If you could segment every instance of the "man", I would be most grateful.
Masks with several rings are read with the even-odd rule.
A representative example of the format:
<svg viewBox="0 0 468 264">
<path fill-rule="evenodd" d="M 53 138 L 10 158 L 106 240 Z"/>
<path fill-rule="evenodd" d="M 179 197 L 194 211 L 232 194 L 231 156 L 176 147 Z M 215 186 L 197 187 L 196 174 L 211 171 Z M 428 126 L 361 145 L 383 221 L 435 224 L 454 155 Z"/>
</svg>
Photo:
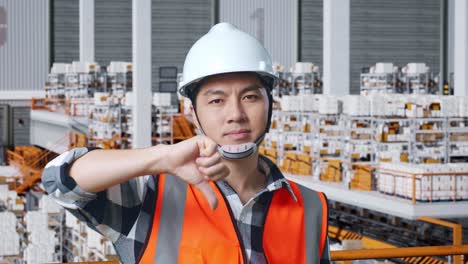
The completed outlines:
<svg viewBox="0 0 468 264">
<path fill-rule="evenodd" d="M 79 218 L 112 241 L 121 261 L 127 263 L 330 263 L 327 234 L 327 206 L 325 196 L 286 180 L 274 163 L 258 154 L 257 149 L 270 125 L 272 108 L 271 90 L 276 80 L 269 54 L 255 38 L 226 23 L 222 23 L 215 26 L 193 45 L 186 57 L 180 93 L 191 100 L 193 116 L 201 135 L 174 145 L 158 145 L 144 149 L 122 150 L 97 150 L 78 148 L 62 154 L 47 165 L 42 177 L 43 184 L 49 195 Z"/>
</svg>

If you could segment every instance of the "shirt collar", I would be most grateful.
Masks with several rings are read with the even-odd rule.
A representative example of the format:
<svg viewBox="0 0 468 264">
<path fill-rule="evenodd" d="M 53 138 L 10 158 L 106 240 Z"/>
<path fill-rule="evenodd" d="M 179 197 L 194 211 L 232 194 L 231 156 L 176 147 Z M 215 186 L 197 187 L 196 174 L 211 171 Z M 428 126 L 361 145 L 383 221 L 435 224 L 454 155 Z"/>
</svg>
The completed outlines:
<svg viewBox="0 0 468 264">
<path fill-rule="evenodd" d="M 281 188 L 286 188 L 296 203 L 298 201 L 296 196 L 293 191 L 290 184 L 283 175 L 277 166 L 269 159 L 259 154 L 259 163 L 258 161 L 259 170 L 263 172 L 267 178 L 267 184 L 266 189 L 271 192 L 272 192 Z"/>
</svg>

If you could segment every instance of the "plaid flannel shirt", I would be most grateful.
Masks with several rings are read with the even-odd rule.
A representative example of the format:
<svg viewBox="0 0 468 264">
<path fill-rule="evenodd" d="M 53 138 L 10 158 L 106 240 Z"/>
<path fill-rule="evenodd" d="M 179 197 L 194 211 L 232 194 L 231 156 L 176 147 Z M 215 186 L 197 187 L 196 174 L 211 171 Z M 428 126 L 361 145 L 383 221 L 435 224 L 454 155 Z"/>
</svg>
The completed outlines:
<svg viewBox="0 0 468 264">
<path fill-rule="evenodd" d="M 150 231 L 157 195 L 156 189 L 158 177 L 150 175 L 135 178 L 98 193 L 87 192 L 80 188 L 69 174 L 70 165 L 77 159 L 94 149 L 92 148 L 76 148 L 62 154 L 47 164 L 42 176 L 42 183 L 49 196 L 79 219 L 111 241 L 122 263 L 135 263 L 143 252 L 147 235 Z M 247 203 L 243 204 L 235 191 L 224 180 L 216 183 L 229 203 L 239 230 L 249 263 L 267 263 L 263 250 L 262 239 L 264 219 L 274 191 L 280 188 L 286 188 L 296 201 L 297 200 L 289 184 L 276 166 L 267 158 L 260 156 L 259 163 L 259 168 L 267 177 L 267 186 L 250 199 Z M 322 263 L 329 263 L 328 239 Z"/>
</svg>

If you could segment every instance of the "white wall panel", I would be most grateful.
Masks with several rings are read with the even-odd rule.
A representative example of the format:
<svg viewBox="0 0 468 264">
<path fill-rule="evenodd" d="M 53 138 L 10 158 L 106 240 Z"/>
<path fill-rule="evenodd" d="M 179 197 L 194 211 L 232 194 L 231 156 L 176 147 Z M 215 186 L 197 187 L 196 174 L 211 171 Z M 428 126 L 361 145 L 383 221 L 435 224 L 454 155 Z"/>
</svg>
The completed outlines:
<svg viewBox="0 0 468 264">
<path fill-rule="evenodd" d="M 281 0 L 258 0 L 254 1 L 248 0 L 219 0 L 219 22 L 229 22 L 259 39 L 270 53 L 272 57 L 273 62 L 278 62 L 288 68 L 297 61 L 298 23 L 298 0 L 292 0 L 287 1 Z"/>
<path fill-rule="evenodd" d="M 49 0 L 0 0 L 0 24 L 3 43 L 0 47 L 0 91 L 19 90 L 42 90 L 47 76 L 49 64 Z"/>
</svg>

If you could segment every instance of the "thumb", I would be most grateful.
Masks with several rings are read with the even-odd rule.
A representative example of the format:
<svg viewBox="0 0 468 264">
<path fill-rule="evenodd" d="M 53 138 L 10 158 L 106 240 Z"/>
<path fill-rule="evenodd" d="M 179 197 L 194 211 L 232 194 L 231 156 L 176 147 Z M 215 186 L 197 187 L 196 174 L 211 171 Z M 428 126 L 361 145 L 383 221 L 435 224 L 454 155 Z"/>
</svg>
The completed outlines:
<svg viewBox="0 0 468 264">
<path fill-rule="evenodd" d="M 199 189 L 203 194 L 207 200 L 212 210 L 216 209 L 218 205 L 218 200 L 215 192 L 208 182 L 209 181 L 204 180 L 194 186 Z"/>
<path fill-rule="evenodd" d="M 204 157 L 208 157 L 211 156 L 217 152 L 217 145 L 214 141 L 209 138 L 205 136 L 198 142 L 198 146 L 200 151 L 200 156 Z"/>
</svg>

